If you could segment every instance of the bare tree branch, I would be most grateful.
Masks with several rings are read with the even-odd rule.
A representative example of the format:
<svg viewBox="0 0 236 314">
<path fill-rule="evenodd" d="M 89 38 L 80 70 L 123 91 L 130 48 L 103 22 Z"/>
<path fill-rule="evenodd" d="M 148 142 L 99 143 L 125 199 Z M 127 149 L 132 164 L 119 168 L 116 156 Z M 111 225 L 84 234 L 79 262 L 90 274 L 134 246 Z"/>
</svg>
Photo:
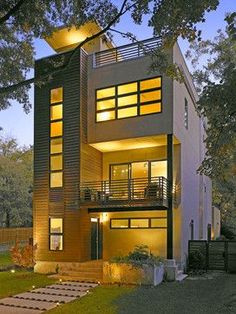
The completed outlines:
<svg viewBox="0 0 236 314">
<path fill-rule="evenodd" d="M 0 24 L 2 24 L 7 21 L 10 17 L 14 15 L 27 0 L 19 0 L 5 15 L 0 18 Z"/>
<path fill-rule="evenodd" d="M 67 69 L 70 65 L 73 57 L 82 46 L 96 38 L 107 32 L 111 27 L 114 24 L 119 20 L 119 18 L 136 5 L 138 1 L 129 6 L 127 6 L 127 4 L 128 0 L 124 0 L 120 9 L 118 13 L 107 25 L 107 26 L 97 33 L 89 37 L 88 37 L 84 40 L 73 50 L 68 59 L 67 62 L 53 71 L 44 75 L 40 76 L 36 78 L 31 78 L 9 86 L 3 87 L 0 88 L 0 94 L 5 94 L 11 92 L 12 92 L 17 89 L 20 88 L 28 86 L 33 83 L 37 83 L 38 82 L 47 80 L 49 77 Z"/>
</svg>

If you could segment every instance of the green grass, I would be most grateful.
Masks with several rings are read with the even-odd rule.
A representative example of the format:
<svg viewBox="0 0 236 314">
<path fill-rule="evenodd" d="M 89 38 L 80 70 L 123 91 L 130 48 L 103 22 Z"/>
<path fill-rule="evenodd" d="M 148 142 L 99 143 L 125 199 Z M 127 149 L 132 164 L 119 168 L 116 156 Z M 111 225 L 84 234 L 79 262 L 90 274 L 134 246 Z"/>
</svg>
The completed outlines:
<svg viewBox="0 0 236 314">
<path fill-rule="evenodd" d="M 13 265 L 13 263 L 11 259 L 10 252 L 0 252 L 0 269 L 4 269 L 2 268 Z"/>
<path fill-rule="evenodd" d="M 19 293 L 27 291 L 32 289 L 32 286 L 35 286 L 36 288 L 51 284 L 55 282 L 55 280 L 47 277 L 46 275 L 38 274 L 28 271 L 23 271 L 21 270 L 14 273 L 12 273 L 9 271 L 0 272 L 0 298 L 1 298 L 13 295 Z"/>
<path fill-rule="evenodd" d="M 101 314 L 168 314 L 197 314 L 236 313 L 236 275 L 223 273 L 222 274 L 214 275 L 212 279 L 206 279 L 202 278 L 197 280 L 186 280 L 182 282 L 164 283 L 156 287 L 148 287 L 102 286 L 94 289 L 91 294 L 73 302 L 60 306 L 46 313 L 49 314 Z"/>
</svg>

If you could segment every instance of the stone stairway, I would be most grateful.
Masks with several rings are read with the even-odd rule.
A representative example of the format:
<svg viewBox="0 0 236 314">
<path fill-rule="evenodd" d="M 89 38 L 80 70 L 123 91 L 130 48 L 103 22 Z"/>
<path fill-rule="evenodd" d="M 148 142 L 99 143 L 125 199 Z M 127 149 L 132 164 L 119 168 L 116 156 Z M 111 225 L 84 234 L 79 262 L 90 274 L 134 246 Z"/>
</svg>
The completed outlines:
<svg viewBox="0 0 236 314">
<path fill-rule="evenodd" d="M 0 314 L 39 314 L 56 307 L 62 304 L 70 302 L 76 299 L 84 296 L 89 293 L 90 290 L 98 285 L 94 283 L 76 282 L 65 281 L 67 282 L 59 282 L 52 285 L 47 286 L 43 288 L 34 289 L 28 292 L 23 293 L 15 295 L 11 297 L 0 299 Z"/>
<path fill-rule="evenodd" d="M 69 266 L 63 267 L 62 265 L 61 267 L 58 274 L 52 275 L 50 277 L 59 279 L 64 280 L 69 280 L 89 282 L 101 282 L 103 277 L 103 261 L 101 260 L 94 260 L 96 261 L 92 261 L 77 263 L 75 263 Z"/>
</svg>

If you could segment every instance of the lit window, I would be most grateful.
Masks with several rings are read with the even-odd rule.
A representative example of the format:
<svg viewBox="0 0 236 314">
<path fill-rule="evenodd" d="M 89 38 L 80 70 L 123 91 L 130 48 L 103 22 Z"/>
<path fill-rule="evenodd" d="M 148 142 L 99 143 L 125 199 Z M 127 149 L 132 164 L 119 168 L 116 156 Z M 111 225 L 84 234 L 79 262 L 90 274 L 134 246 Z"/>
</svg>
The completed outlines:
<svg viewBox="0 0 236 314">
<path fill-rule="evenodd" d="M 103 121 L 111 120 L 115 119 L 115 111 L 104 111 L 106 112 L 97 113 L 97 120 L 98 122 Z"/>
<path fill-rule="evenodd" d="M 159 77 L 157 78 L 149 79 L 141 81 L 140 84 L 140 89 L 141 91 L 144 90 L 158 88 L 162 87 L 161 86 L 161 77 Z"/>
<path fill-rule="evenodd" d="M 118 100 L 118 107 L 120 107 L 130 105 L 137 104 L 137 95 L 129 95 L 131 96 L 119 97 Z"/>
<path fill-rule="evenodd" d="M 152 218 L 151 221 L 151 228 L 167 228 L 167 219 L 165 218 Z"/>
<path fill-rule="evenodd" d="M 148 92 L 144 92 L 140 94 L 140 102 L 142 103 L 147 102 L 160 100 L 161 98 L 161 90 L 155 90 L 157 91 Z"/>
<path fill-rule="evenodd" d="M 58 104 L 60 105 L 54 105 L 50 107 L 50 119 L 53 120 L 58 120 L 62 119 L 63 115 L 62 110 L 62 104 Z"/>
<path fill-rule="evenodd" d="M 118 111 L 118 119 L 123 118 L 135 116 L 137 116 L 137 107 L 128 107 L 130 108 L 120 109 Z"/>
<path fill-rule="evenodd" d="M 49 233 L 50 241 L 50 250 L 56 251 L 60 251 L 63 250 L 63 219 L 61 218 L 50 218 L 50 228 Z"/>
<path fill-rule="evenodd" d="M 62 187 L 63 185 L 63 174 L 60 170 L 60 172 L 51 172 L 50 175 L 50 187 L 53 188 Z"/>
<path fill-rule="evenodd" d="M 51 123 L 50 136 L 53 137 L 62 136 L 63 131 L 62 130 L 63 124 L 62 126 L 62 121 L 58 122 L 55 122 Z"/>
<path fill-rule="evenodd" d="M 54 139 L 51 139 L 50 146 L 50 153 L 52 154 L 61 153 L 62 151 L 62 138 L 58 138 Z"/>
<path fill-rule="evenodd" d="M 57 170 L 61 170 L 63 168 L 62 163 L 62 155 L 58 155 L 54 156 L 51 156 L 50 161 L 50 167 L 51 171 Z"/>
<path fill-rule="evenodd" d="M 148 228 L 149 226 L 149 219 L 144 219 L 136 218 L 138 219 L 133 218 L 135 219 L 130 219 L 130 228 Z"/>
<path fill-rule="evenodd" d="M 97 104 L 97 110 L 103 110 L 113 108 L 115 107 L 115 99 L 107 99 L 109 100 L 98 101 Z"/>
<path fill-rule="evenodd" d="M 128 228 L 129 226 L 129 220 L 127 219 L 111 219 L 110 224 L 112 229 L 113 228 Z"/>
<path fill-rule="evenodd" d="M 137 82 L 133 83 L 132 83 L 121 85 L 118 86 L 118 93 L 119 95 L 124 94 L 132 93 L 133 92 L 137 92 Z"/>
<path fill-rule="evenodd" d="M 100 99 L 108 97 L 115 96 L 115 87 L 110 87 L 112 88 L 108 88 L 97 90 L 96 95 L 97 95 L 97 99 Z"/>
<path fill-rule="evenodd" d="M 63 101 L 63 89 L 61 86 L 60 88 L 52 89 L 50 93 L 50 102 L 51 104 L 61 102 Z"/>
<path fill-rule="evenodd" d="M 144 115 L 149 114 L 161 112 L 161 104 L 159 103 L 154 103 L 156 104 L 152 104 L 140 106 L 140 115 Z"/>
</svg>

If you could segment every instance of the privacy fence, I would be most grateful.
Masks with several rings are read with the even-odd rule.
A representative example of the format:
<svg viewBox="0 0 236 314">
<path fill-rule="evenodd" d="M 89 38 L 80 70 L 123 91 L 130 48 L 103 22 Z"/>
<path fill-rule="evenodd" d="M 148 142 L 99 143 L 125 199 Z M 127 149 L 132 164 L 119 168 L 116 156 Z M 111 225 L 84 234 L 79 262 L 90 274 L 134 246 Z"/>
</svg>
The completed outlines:
<svg viewBox="0 0 236 314">
<path fill-rule="evenodd" d="M 202 269 L 206 270 L 222 270 L 232 272 L 236 272 L 236 241 L 216 241 L 194 240 L 190 240 L 188 249 L 189 265 L 189 270 L 198 270 Z"/>
<path fill-rule="evenodd" d="M 8 250 L 9 248 L 17 242 L 22 245 L 28 243 L 33 236 L 33 228 L 0 228 L 0 251 Z"/>
</svg>

